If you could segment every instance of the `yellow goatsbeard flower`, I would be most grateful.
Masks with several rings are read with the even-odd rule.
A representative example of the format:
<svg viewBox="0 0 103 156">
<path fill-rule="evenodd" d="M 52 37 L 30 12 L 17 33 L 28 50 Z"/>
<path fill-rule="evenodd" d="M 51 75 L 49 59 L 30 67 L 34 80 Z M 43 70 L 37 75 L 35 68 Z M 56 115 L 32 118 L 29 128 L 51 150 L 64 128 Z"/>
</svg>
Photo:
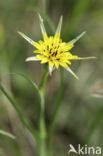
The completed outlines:
<svg viewBox="0 0 103 156">
<path fill-rule="evenodd" d="M 47 63 L 49 68 L 49 73 L 51 74 L 54 68 L 58 69 L 60 65 L 61 66 L 71 73 L 74 77 L 78 79 L 78 78 L 74 72 L 70 69 L 71 61 L 74 60 L 89 59 L 96 58 L 94 57 L 86 57 L 82 58 L 77 56 L 70 53 L 70 51 L 73 47 L 75 42 L 79 40 L 85 33 L 86 32 L 84 32 L 76 38 L 71 41 L 67 43 L 62 41 L 61 37 L 60 37 L 62 22 L 62 17 L 61 17 L 59 22 L 58 25 L 55 35 L 53 36 L 48 37 L 44 26 L 43 20 L 39 14 L 39 16 L 41 29 L 43 36 L 43 41 L 41 40 L 37 42 L 36 42 L 32 40 L 24 34 L 20 32 L 17 32 L 25 39 L 37 49 L 34 51 L 35 56 L 27 58 L 26 61 L 38 61 L 38 59 L 41 63 L 42 64 Z"/>
</svg>

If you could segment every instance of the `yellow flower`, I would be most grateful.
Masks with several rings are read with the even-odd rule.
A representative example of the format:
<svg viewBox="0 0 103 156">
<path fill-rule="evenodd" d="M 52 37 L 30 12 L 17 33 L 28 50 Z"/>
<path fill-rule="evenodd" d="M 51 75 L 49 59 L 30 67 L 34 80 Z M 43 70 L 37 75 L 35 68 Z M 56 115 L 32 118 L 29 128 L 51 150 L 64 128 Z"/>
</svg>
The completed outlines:
<svg viewBox="0 0 103 156">
<path fill-rule="evenodd" d="M 70 50 L 73 48 L 75 42 L 79 40 L 85 33 L 86 32 L 84 32 L 71 41 L 66 43 L 67 42 L 63 42 L 60 35 L 61 31 L 62 23 L 62 15 L 59 22 L 57 28 L 56 32 L 54 36 L 48 36 L 45 29 L 44 25 L 43 20 L 40 15 L 39 15 L 41 31 L 42 31 L 43 38 L 44 39 L 37 42 L 36 42 L 31 39 L 24 34 L 20 32 L 18 32 L 19 34 L 31 44 L 35 47 L 34 53 L 35 55 L 26 59 L 26 61 L 38 61 L 38 59 L 41 63 L 42 64 L 47 63 L 49 68 L 49 73 L 51 74 L 54 69 L 58 69 L 61 66 L 71 73 L 74 77 L 78 79 L 78 78 L 74 72 L 70 69 L 71 61 L 74 60 L 89 59 L 96 58 L 94 57 L 85 57 L 83 58 L 79 57 L 76 55 L 71 54 Z"/>
</svg>

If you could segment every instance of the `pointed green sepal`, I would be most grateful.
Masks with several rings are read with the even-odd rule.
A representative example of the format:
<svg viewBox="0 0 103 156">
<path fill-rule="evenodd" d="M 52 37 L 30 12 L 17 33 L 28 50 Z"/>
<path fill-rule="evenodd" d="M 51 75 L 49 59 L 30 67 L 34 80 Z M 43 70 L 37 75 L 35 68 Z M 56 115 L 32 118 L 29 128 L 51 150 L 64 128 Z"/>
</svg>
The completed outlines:
<svg viewBox="0 0 103 156">
<path fill-rule="evenodd" d="M 83 35 L 87 32 L 84 32 L 82 33 L 74 39 L 69 42 L 70 43 L 74 44 L 75 43 L 83 36 L 85 36 Z"/>
<path fill-rule="evenodd" d="M 28 37 L 23 33 L 18 31 L 18 34 L 21 36 L 32 45 L 34 46 L 34 41 Z"/>
<path fill-rule="evenodd" d="M 29 57 L 25 60 L 26 62 L 31 61 L 38 61 L 38 59 L 34 56 L 30 57 Z"/>
<path fill-rule="evenodd" d="M 96 59 L 96 57 L 92 56 L 88 57 L 79 57 L 75 59 L 78 60 L 85 60 L 92 59 Z"/>
<path fill-rule="evenodd" d="M 49 71 L 49 75 L 52 76 L 52 73 L 54 69 L 53 67 L 48 66 Z"/>
<path fill-rule="evenodd" d="M 64 16 L 61 16 L 57 27 L 56 34 L 60 34 L 61 32 L 62 25 L 63 17 Z"/>
<path fill-rule="evenodd" d="M 66 70 L 72 74 L 78 81 L 79 79 L 78 77 L 70 68 L 69 66 Z"/>
<path fill-rule="evenodd" d="M 43 36 L 45 36 L 43 35 L 47 36 L 46 29 L 45 28 L 43 19 L 40 14 L 38 14 L 40 22 L 41 31 Z"/>
</svg>

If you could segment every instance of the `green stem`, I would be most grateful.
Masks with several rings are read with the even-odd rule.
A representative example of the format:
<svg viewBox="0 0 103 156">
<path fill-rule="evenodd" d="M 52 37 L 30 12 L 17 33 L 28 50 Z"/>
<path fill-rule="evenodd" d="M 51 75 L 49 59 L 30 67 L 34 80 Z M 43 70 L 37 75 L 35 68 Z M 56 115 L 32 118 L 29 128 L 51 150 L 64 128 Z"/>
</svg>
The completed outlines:
<svg viewBox="0 0 103 156">
<path fill-rule="evenodd" d="M 45 123 L 44 110 L 44 95 L 41 93 L 40 92 L 41 96 L 41 108 L 40 115 L 39 128 L 39 140 L 40 138 L 39 143 L 39 149 L 40 153 L 39 151 L 39 156 L 45 156 L 46 154 L 46 144 L 45 146 L 46 142 L 45 144 L 46 136 L 46 132 Z"/>
<path fill-rule="evenodd" d="M 51 119 L 48 130 L 48 156 L 52 156 L 52 134 L 54 130 L 55 126 L 55 123 L 57 118 L 58 112 L 59 112 L 62 99 L 63 92 L 64 88 L 63 82 L 64 82 L 63 74 L 63 70 L 61 68 L 60 73 L 60 86 L 59 86 L 57 98 L 56 98 L 54 106 L 55 106 L 54 111 L 51 117 Z"/>
<path fill-rule="evenodd" d="M 61 68 L 60 73 L 60 85 L 58 90 L 58 94 L 54 105 L 55 107 L 54 111 L 51 118 L 51 127 L 50 125 L 51 129 L 53 129 L 56 121 L 59 110 L 61 103 L 61 101 L 63 93 L 64 85 L 63 86 L 64 81 L 63 76 L 63 71 Z"/>
<path fill-rule="evenodd" d="M 41 98 L 40 107 L 40 113 L 39 128 L 39 138 L 38 149 L 39 147 L 38 151 L 38 155 L 41 156 L 46 156 L 46 133 L 45 118 L 45 84 L 47 80 L 48 76 L 48 74 L 47 69 L 45 69 L 41 78 L 40 85 L 39 86 L 40 100 Z"/>
</svg>

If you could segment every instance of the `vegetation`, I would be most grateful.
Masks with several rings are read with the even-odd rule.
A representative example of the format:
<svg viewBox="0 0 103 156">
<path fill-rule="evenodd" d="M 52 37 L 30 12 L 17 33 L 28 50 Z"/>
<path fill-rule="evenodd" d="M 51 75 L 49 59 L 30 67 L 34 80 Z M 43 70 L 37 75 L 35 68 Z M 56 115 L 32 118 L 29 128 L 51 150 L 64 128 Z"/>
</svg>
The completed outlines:
<svg viewBox="0 0 103 156">
<path fill-rule="evenodd" d="M 32 0 L 28 1 L 24 0 L 19 1 L 15 0 L 1 0 L 0 3 L 0 156 L 33 156 L 38 154 L 38 151 L 43 151 L 38 155 L 45 156 L 44 151 L 44 147 L 41 144 L 39 132 L 40 117 L 44 120 L 46 127 L 48 132 L 48 136 L 46 141 L 48 146 L 47 147 L 48 151 L 47 156 L 53 155 L 60 156 L 68 155 L 69 145 L 71 143 L 76 149 L 78 144 L 92 146 L 99 146 L 102 148 L 103 144 L 102 133 L 103 128 L 102 124 L 103 116 L 103 107 L 102 103 L 103 93 L 103 82 L 102 78 L 103 74 L 102 70 L 103 58 L 102 50 L 103 46 L 102 42 L 103 38 L 102 32 L 103 18 L 103 1 L 89 0 L 47 0 Z M 86 34 L 75 44 L 75 46 L 71 51 L 72 55 L 77 55 L 82 57 L 91 56 L 95 56 L 97 59 L 90 61 L 91 60 L 77 61 L 72 61 L 71 69 L 74 71 L 79 78 L 77 81 L 71 74 L 64 70 L 60 69 L 53 71 L 52 76 L 48 76 L 48 79 L 46 80 L 48 73 L 46 76 L 46 67 L 38 62 L 25 62 L 26 58 L 32 55 L 33 47 L 19 36 L 18 31 L 22 32 L 31 38 L 36 41 L 42 39 L 42 36 L 39 25 L 38 14 L 39 12 L 44 19 L 45 25 L 48 35 L 52 35 L 55 31 L 58 23 L 57 22 L 61 15 L 63 15 L 63 23 L 61 35 L 63 41 L 68 42 L 86 30 Z M 41 103 L 43 104 L 45 99 L 45 108 L 41 113 Z M 44 131 L 41 131 L 42 136 L 45 136 Z M 44 92 L 44 83 L 45 85 L 45 95 Z M 40 116 L 43 112 L 44 116 Z M 73 156 L 73 153 L 69 154 Z M 41 150 L 40 147 L 43 147 Z"/>
</svg>

